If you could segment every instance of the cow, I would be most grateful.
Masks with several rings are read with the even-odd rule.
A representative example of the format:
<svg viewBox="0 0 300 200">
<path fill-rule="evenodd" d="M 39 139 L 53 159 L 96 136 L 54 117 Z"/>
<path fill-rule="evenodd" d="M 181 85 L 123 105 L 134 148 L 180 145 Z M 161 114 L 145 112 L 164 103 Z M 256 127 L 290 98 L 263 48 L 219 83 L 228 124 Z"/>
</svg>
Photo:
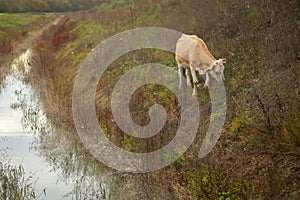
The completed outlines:
<svg viewBox="0 0 300 200">
<path fill-rule="evenodd" d="M 193 96 L 197 96 L 197 91 L 196 86 L 198 82 L 198 77 L 197 79 L 196 71 L 198 71 L 200 75 L 206 75 L 206 78 L 204 87 L 208 89 L 209 83 L 209 74 L 218 82 L 225 81 L 224 70 L 224 64 L 226 63 L 226 59 L 220 59 L 216 60 L 214 56 L 210 52 L 202 39 L 195 35 L 182 34 L 182 35 L 177 42 L 176 46 L 175 57 L 176 61 L 178 65 L 179 83 L 180 89 L 182 85 L 182 76 L 185 69 L 185 73 L 188 85 L 191 85 L 190 76 L 190 72 L 193 80 L 194 91 L 193 89 Z"/>
</svg>

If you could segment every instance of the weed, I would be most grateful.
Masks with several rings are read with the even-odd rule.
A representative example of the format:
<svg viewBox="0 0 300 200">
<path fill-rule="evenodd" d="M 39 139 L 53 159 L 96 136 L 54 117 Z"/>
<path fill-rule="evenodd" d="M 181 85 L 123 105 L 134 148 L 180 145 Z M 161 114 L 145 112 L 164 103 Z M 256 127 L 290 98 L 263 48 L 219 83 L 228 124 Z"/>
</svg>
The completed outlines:
<svg viewBox="0 0 300 200">
<path fill-rule="evenodd" d="M 0 163 L 0 198 L 4 200 L 9 200 L 11 199 L 20 200 L 37 199 L 38 197 L 33 187 L 34 187 L 32 180 L 33 177 L 31 175 L 29 178 L 25 179 L 25 174 L 24 170 L 22 166 L 16 167 L 6 164 L 4 164 Z"/>
</svg>

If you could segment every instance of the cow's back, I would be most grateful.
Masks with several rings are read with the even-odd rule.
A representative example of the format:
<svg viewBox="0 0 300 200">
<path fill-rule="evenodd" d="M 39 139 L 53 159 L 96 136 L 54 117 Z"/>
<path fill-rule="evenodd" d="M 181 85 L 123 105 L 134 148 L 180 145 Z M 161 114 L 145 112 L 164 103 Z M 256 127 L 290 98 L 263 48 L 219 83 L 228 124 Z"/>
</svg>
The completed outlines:
<svg viewBox="0 0 300 200">
<path fill-rule="evenodd" d="M 183 34 L 179 40 L 177 41 L 176 48 L 176 58 L 177 62 L 181 63 L 183 62 L 189 64 L 190 59 L 191 61 L 192 56 L 191 54 L 196 51 L 197 45 L 197 44 L 194 39 L 193 41 L 188 35 Z"/>
<path fill-rule="evenodd" d="M 209 56 L 209 57 L 215 61 L 216 60 L 215 58 L 208 49 L 204 41 L 197 36 L 195 35 L 188 35 L 189 37 L 196 41 L 197 41 L 198 44 L 202 47 L 203 47 L 203 48 Z"/>
<path fill-rule="evenodd" d="M 177 42 L 176 47 L 176 61 L 179 63 L 185 63 L 190 64 L 190 62 L 201 62 L 205 64 L 211 63 L 212 62 L 216 60 L 213 56 L 209 51 L 203 40 L 198 37 L 195 35 L 189 35 L 183 34 L 179 39 Z"/>
</svg>

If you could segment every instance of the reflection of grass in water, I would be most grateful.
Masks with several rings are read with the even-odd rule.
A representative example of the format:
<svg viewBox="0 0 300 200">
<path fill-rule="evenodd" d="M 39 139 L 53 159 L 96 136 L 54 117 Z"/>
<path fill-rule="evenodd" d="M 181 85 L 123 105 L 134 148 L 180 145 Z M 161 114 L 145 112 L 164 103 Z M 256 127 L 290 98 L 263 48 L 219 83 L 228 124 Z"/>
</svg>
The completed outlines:
<svg viewBox="0 0 300 200">
<path fill-rule="evenodd" d="M 0 65 L 0 93 L 1 91 L 2 90 L 4 86 L 3 85 L 4 80 L 8 70 L 6 66 L 4 66 L 1 62 Z"/>
<path fill-rule="evenodd" d="M 1 147 L 0 150 L 0 165 L 2 162 L 6 162 L 8 158 L 8 155 L 6 151 L 5 152 L 5 148 Z M 0 143 L 6 140 L 5 139 L 4 137 L 0 137 Z"/>
<path fill-rule="evenodd" d="M 48 130 L 41 131 L 35 139 L 32 145 L 39 152 L 39 156 L 45 158 L 48 164 L 52 167 L 54 171 L 58 173 L 58 181 L 67 184 L 69 189 L 65 193 L 64 197 L 69 199 L 106 199 L 110 193 L 110 185 L 114 184 L 119 184 L 121 181 L 114 180 L 118 183 L 113 182 L 110 177 L 112 174 L 106 166 L 102 165 L 89 154 L 85 150 L 78 142 L 78 138 L 72 138 L 69 132 L 54 125 L 53 127 Z"/>
<path fill-rule="evenodd" d="M 37 199 L 38 197 L 33 187 L 34 186 L 32 181 L 33 177 L 31 175 L 27 178 L 25 178 L 25 174 L 24 169 L 21 165 L 19 167 L 15 167 L 8 164 L 2 164 L 0 161 L 0 188 L 1 186 L 0 194 L 0 198 L 5 200 L 8 199 L 22 200 L 29 199 Z M 44 189 L 44 195 L 46 195 L 46 191 Z"/>
<path fill-rule="evenodd" d="M 37 195 L 37 194 L 34 188 L 35 184 L 32 174 L 28 177 L 25 172 L 23 167 L 20 165 L 19 167 L 15 166 L 9 164 L 9 157 L 5 149 L 6 148 L 0 148 L 0 199 L 7 200 L 18 200 L 37 199 L 45 194 L 46 197 L 46 191 L 44 188 L 43 194 Z M 11 83 L 16 84 L 16 80 L 21 81 L 23 75 L 25 71 L 24 64 L 20 57 L 19 59 L 15 59 L 11 64 L 9 63 L 4 67 L 0 69 L 0 90 Z M 10 106 L 15 109 L 17 108 L 17 103 Z M 7 139 L 4 137 L 0 137 L 0 142 L 1 142 Z M 15 67 L 9 68 L 10 65 Z M 18 95 L 17 92 L 15 92 L 15 95 Z M 19 95 L 22 95 L 21 92 Z"/>
<path fill-rule="evenodd" d="M 35 134 L 35 139 L 31 145 L 30 148 L 34 149 L 39 155 L 41 157 L 45 158 L 46 162 L 52 167 L 52 170 L 58 173 L 58 181 L 67 184 L 69 188 L 65 195 L 66 198 L 77 199 L 98 199 L 98 197 L 104 197 L 102 199 L 108 195 L 106 183 L 102 183 L 101 178 L 105 172 L 106 168 L 98 163 L 92 156 L 86 153 L 84 148 L 78 144 L 78 139 L 72 134 L 48 120 L 43 116 L 43 111 L 38 102 L 33 104 L 27 101 L 37 98 L 29 96 L 25 91 L 16 92 L 17 98 L 17 103 L 12 105 L 16 109 L 17 109 L 23 113 L 21 121 L 24 128 Z"/>
</svg>

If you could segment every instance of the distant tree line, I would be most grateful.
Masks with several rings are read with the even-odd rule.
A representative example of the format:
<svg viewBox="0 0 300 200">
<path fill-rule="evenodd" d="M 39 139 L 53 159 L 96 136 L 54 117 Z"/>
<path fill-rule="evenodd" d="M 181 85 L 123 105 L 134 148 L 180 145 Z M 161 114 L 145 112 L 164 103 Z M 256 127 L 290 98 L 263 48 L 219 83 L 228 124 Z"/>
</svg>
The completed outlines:
<svg viewBox="0 0 300 200">
<path fill-rule="evenodd" d="M 127 0 L 0 0 L 0 12 L 60 12 L 69 11 L 86 10 L 91 9 L 97 7 L 108 7 L 109 5 L 116 6 L 125 4 L 129 1 Z"/>
</svg>

